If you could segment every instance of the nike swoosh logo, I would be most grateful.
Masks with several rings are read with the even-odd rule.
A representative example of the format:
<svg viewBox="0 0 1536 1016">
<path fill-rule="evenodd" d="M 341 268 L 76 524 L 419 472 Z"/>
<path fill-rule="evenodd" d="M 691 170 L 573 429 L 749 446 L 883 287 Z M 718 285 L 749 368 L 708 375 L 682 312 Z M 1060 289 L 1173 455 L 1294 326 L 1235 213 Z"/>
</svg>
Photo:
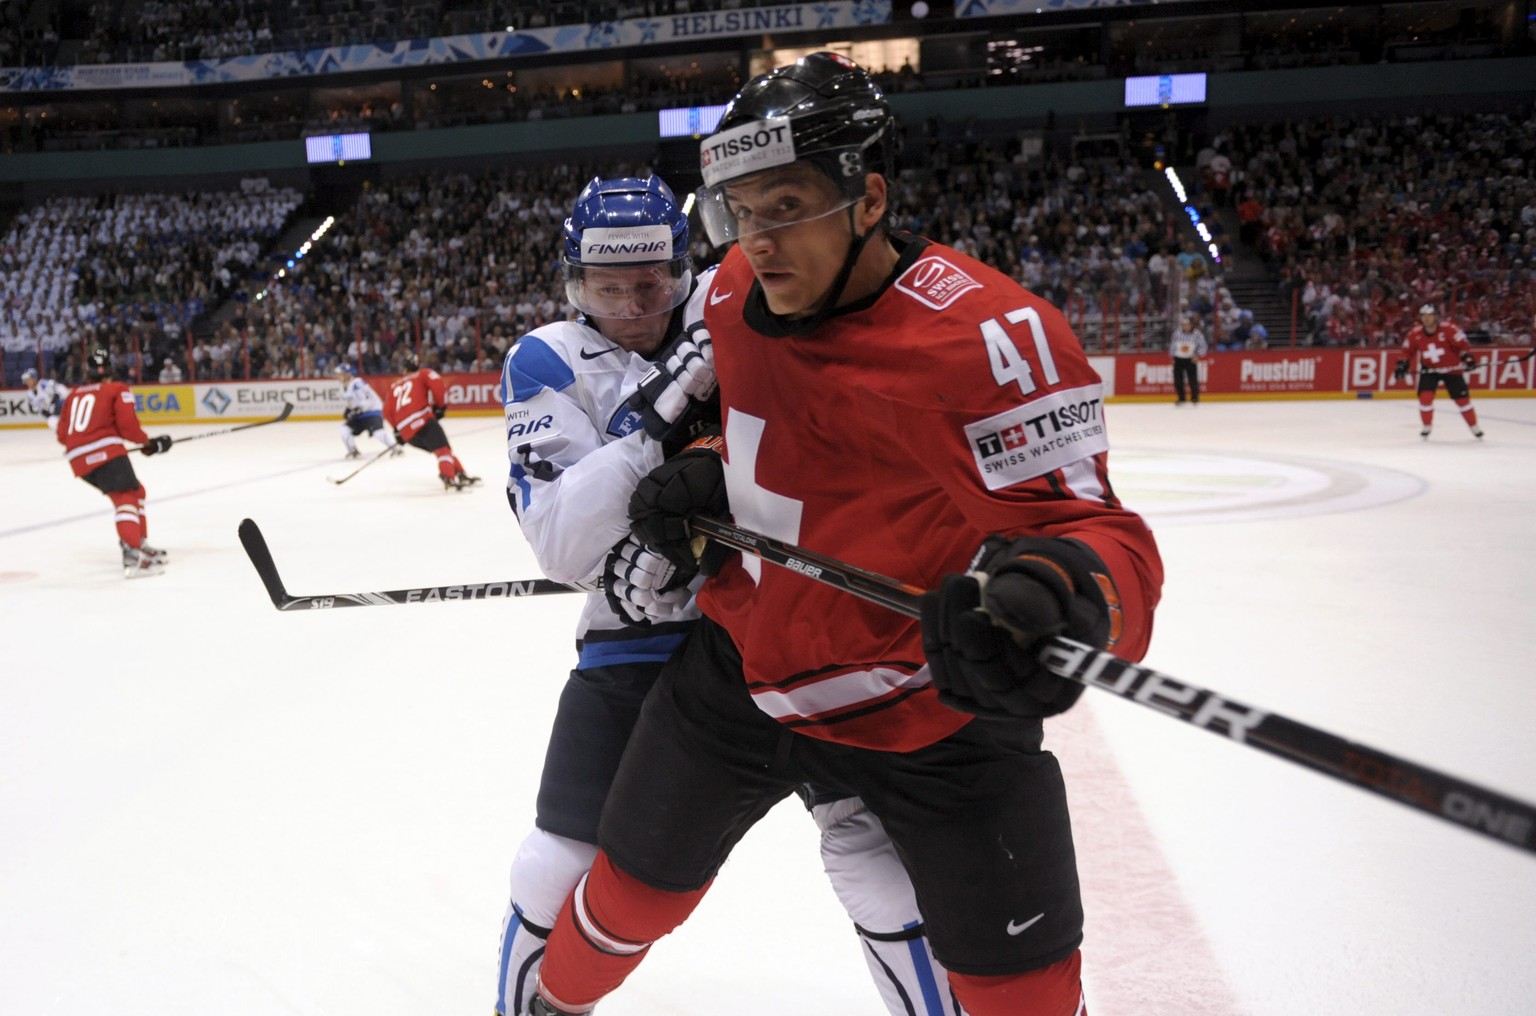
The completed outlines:
<svg viewBox="0 0 1536 1016">
<path fill-rule="evenodd" d="M 1043 912 L 1028 920 L 1019 924 L 1010 921 L 1007 926 L 1007 933 L 1011 936 L 1017 936 L 1043 918 Z"/>
<path fill-rule="evenodd" d="M 622 347 L 611 347 L 611 348 L 593 353 L 590 353 L 584 350 L 580 351 L 580 358 L 587 360 L 591 360 L 613 352 L 617 351 Z"/>
<path fill-rule="evenodd" d="M 724 293 L 711 292 L 709 299 L 710 306 L 716 305 L 730 298 L 734 295 L 734 291 L 728 291 Z"/>
</svg>

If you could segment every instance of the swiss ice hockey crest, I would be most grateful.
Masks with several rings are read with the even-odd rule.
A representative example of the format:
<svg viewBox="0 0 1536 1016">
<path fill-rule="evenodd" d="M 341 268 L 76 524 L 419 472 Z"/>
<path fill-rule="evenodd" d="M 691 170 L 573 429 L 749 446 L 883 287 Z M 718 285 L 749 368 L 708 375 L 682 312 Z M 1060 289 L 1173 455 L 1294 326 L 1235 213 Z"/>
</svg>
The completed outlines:
<svg viewBox="0 0 1536 1016">
<path fill-rule="evenodd" d="M 981 287 L 980 283 L 939 255 L 929 255 L 921 258 L 896 281 L 895 288 L 908 294 L 927 306 L 936 310 L 943 309 L 953 303 L 966 293 Z"/>
</svg>

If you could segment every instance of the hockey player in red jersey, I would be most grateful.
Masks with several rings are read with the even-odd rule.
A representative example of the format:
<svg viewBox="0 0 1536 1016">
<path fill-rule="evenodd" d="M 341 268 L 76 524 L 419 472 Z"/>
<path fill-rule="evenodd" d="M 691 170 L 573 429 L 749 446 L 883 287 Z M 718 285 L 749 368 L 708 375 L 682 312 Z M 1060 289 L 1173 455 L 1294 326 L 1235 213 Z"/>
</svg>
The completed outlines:
<svg viewBox="0 0 1536 1016">
<path fill-rule="evenodd" d="M 391 386 L 391 397 L 385 401 L 385 416 L 402 441 L 433 454 L 445 489 L 461 490 L 480 482 L 480 478 L 468 474 L 451 449 L 448 439 L 439 422 L 447 413 L 446 387 L 440 374 L 431 368 L 421 366 L 415 354 L 407 353 L 405 360 L 406 373 Z"/>
<path fill-rule="evenodd" d="M 1396 362 L 1395 379 L 1403 381 L 1416 361 L 1418 375 L 1417 392 L 1421 425 L 1420 436 L 1427 441 L 1432 428 L 1436 392 L 1442 383 L 1460 411 L 1473 436 L 1480 439 L 1484 436 L 1471 401 L 1464 371 L 1476 369 L 1477 365 L 1464 332 L 1452 322 L 1440 320 L 1437 308 L 1432 304 L 1425 304 L 1419 308 L 1420 323 L 1409 330 L 1400 348 L 1404 356 Z"/>
<path fill-rule="evenodd" d="M 1063 775 L 1043 743 L 1042 719 L 1071 707 L 1082 689 L 1045 671 L 1034 650 L 1059 634 L 1138 660 L 1146 650 L 1163 573 L 1155 542 L 1142 520 L 1119 503 L 1109 479 L 1101 383 L 1061 313 L 1002 274 L 957 251 L 886 228 L 896 126 L 881 93 L 866 73 L 837 54 L 817 53 L 748 82 L 701 147 L 700 213 L 717 247 L 733 241 L 712 284 L 702 322 L 712 336 L 724 429 L 724 455 L 702 447 L 672 456 L 644 477 L 629 504 L 634 533 L 681 568 L 695 566 L 689 517 L 733 513 L 739 525 L 925 588 L 921 623 L 753 557 L 704 555 L 700 624 L 664 669 L 632 736 L 602 814 L 597 861 L 564 906 L 549 941 L 533 1013 L 586 1013 L 640 962 L 652 943 L 687 918 L 736 841 L 801 779 L 857 792 L 883 824 L 913 882 L 932 945 L 964 1010 L 972 1016 L 1084 1016 L 1079 957 L 1083 916 Z"/>
<path fill-rule="evenodd" d="M 146 544 L 147 522 L 144 507 L 145 492 L 127 456 L 127 441 L 140 443 L 146 456 L 169 450 L 173 441 L 168 435 L 149 437 L 138 420 L 133 396 L 127 385 L 113 379 L 108 351 L 99 348 L 90 354 L 86 366 L 89 382 L 74 388 L 61 407 L 57 435 L 76 476 L 102 491 L 112 501 L 125 574 L 131 578 L 161 574 L 167 560 L 166 552 Z"/>
</svg>

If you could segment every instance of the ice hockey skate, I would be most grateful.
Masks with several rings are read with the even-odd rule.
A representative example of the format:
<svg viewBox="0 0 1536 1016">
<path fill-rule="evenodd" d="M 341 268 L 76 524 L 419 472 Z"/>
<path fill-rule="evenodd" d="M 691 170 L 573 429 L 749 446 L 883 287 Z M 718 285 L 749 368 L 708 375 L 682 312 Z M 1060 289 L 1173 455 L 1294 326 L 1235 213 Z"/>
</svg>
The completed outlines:
<svg viewBox="0 0 1536 1016">
<path fill-rule="evenodd" d="M 165 566 L 165 557 L 163 553 L 146 553 L 141 549 L 126 548 L 124 559 L 124 577 L 131 579 L 149 577 L 163 574 Z"/>
<path fill-rule="evenodd" d="M 1430 435 L 1432 428 L 1427 425 L 1420 428 L 1420 438 L 1427 441 Z"/>
<path fill-rule="evenodd" d="M 1482 440 L 1484 436 L 1484 432 L 1480 427 L 1474 426 L 1471 431 L 1473 436 L 1478 440 Z"/>
<path fill-rule="evenodd" d="M 587 1010 L 581 1013 L 567 1013 L 563 1010 L 556 1009 L 541 996 L 535 995 L 529 1005 L 529 1016 L 588 1016 L 592 1010 Z"/>
<path fill-rule="evenodd" d="M 344 458 L 348 460 L 360 458 L 361 452 L 356 448 L 352 448 L 347 451 Z"/>
</svg>

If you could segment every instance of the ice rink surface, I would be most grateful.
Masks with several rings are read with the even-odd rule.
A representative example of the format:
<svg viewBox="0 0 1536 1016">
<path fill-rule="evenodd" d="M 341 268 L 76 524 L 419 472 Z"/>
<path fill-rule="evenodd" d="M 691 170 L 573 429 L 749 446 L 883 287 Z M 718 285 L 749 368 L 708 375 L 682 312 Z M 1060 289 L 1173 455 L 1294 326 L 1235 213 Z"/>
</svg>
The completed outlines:
<svg viewBox="0 0 1536 1016">
<path fill-rule="evenodd" d="M 490 1016 L 508 864 L 531 819 L 545 736 L 572 653 L 577 596 L 280 613 L 272 608 L 235 536 L 242 517 L 260 523 L 291 593 L 318 594 L 538 577 L 499 488 L 506 469 L 498 419 L 450 416 L 444 425 L 482 489 L 445 493 L 425 453 L 380 462 L 342 487 L 325 482 L 348 471 L 335 423 L 289 423 L 186 444 L 136 465 L 149 493 L 150 540 L 172 555 L 164 577 L 125 581 L 106 499 L 73 476 L 44 430 L 0 431 L 6 497 L 0 508 L 0 1013 L 138 1016 Z M 1536 512 L 1536 399 L 1478 399 L 1487 440 L 1475 442 L 1442 396 L 1433 439 L 1421 443 L 1413 404 L 1403 401 L 1111 405 L 1108 412 L 1117 489 L 1154 523 L 1168 570 L 1149 665 L 1173 676 L 1521 798 L 1536 801 Z M 1067 771 L 1087 906 L 1085 973 L 1093 1016 L 1526 1016 L 1536 993 L 1536 857 L 1093 690 L 1047 732 Z M 690 923 L 657 946 L 632 980 L 599 1008 L 604 1016 L 882 1013 L 850 927 L 820 872 L 814 826 L 796 803 L 785 803 L 748 836 Z"/>
</svg>

